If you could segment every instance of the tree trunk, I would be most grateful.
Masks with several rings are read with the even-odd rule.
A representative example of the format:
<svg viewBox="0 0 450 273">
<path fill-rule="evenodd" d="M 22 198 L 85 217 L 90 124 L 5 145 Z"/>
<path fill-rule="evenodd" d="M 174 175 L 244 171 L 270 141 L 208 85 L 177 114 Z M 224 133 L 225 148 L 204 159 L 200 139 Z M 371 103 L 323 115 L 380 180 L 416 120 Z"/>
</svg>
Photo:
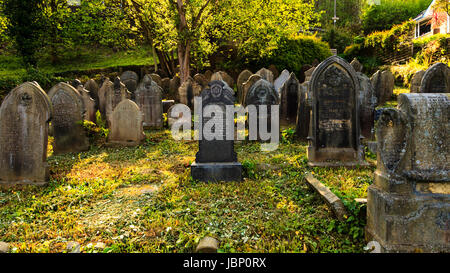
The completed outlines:
<svg viewBox="0 0 450 273">
<path fill-rule="evenodd" d="M 178 48 L 178 58 L 180 69 L 180 77 L 181 83 L 187 81 L 190 75 L 190 44 L 191 43 L 187 42 L 185 43 L 187 44 L 179 43 Z"/>
</svg>

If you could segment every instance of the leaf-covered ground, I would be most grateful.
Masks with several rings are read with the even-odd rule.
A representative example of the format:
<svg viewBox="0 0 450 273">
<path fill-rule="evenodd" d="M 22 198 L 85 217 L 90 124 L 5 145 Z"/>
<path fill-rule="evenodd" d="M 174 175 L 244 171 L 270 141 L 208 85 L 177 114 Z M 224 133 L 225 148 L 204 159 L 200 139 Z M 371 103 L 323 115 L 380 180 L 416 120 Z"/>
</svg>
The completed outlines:
<svg viewBox="0 0 450 273">
<path fill-rule="evenodd" d="M 130 148 L 106 148 L 93 146 L 89 152 L 59 156 L 50 155 L 48 159 L 52 179 L 47 187 L 0 190 L 0 240 L 11 243 L 13 252 L 65 252 L 67 243 L 73 241 L 80 243 L 82 252 L 193 252 L 200 238 L 210 234 L 220 240 L 220 252 L 362 252 L 365 244 L 363 236 L 364 220 L 357 216 L 359 207 L 354 205 L 352 198 L 365 197 L 367 187 L 372 181 L 373 167 L 352 169 L 307 168 L 306 144 L 286 137 L 278 150 L 269 153 L 260 151 L 260 144 L 252 142 L 235 143 L 239 161 L 244 164 L 245 178 L 244 182 L 222 183 L 202 183 L 191 180 L 189 166 L 194 160 L 198 146 L 197 142 L 178 142 L 173 140 L 169 131 L 149 131 L 144 145 Z M 305 172 L 311 172 L 347 201 L 350 211 L 355 213 L 343 224 L 338 222 L 328 208 L 316 193 L 308 187 L 304 179 Z M 106 247 L 97 247 L 100 242 Z"/>
</svg>

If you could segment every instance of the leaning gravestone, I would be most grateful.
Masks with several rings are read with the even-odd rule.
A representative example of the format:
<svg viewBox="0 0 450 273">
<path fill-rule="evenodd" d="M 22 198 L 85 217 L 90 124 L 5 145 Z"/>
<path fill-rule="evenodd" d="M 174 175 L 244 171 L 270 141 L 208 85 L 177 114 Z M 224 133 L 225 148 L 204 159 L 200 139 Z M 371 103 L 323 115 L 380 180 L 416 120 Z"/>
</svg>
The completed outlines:
<svg viewBox="0 0 450 273">
<path fill-rule="evenodd" d="M 106 119 L 108 127 L 109 127 L 111 123 L 112 115 L 113 111 L 118 104 L 123 100 L 128 99 L 130 99 L 131 95 L 128 91 L 125 85 L 121 82 L 120 78 L 116 77 L 114 81 L 113 88 L 111 89 L 112 88 L 107 89 L 107 93 L 105 95 L 106 100 L 105 107 L 105 111 Z"/>
<path fill-rule="evenodd" d="M 140 144 L 145 137 L 143 130 L 143 122 L 142 113 L 136 103 L 128 99 L 124 99 L 116 106 L 112 114 L 111 123 L 111 130 L 108 136 L 107 143 L 109 145 L 136 146 Z"/>
<path fill-rule="evenodd" d="M 410 89 L 410 93 L 419 93 L 421 83 L 423 76 L 425 73 L 425 71 L 423 70 L 419 70 L 421 71 L 416 72 L 413 76 L 411 80 Z"/>
<path fill-rule="evenodd" d="M 372 76 L 371 81 L 374 88 L 378 103 L 378 105 L 382 105 L 386 102 L 390 100 L 393 94 L 395 80 L 393 75 L 391 71 L 387 70 L 385 71 L 378 71 Z"/>
<path fill-rule="evenodd" d="M 246 81 L 251 77 L 252 73 L 252 72 L 248 70 L 243 70 L 239 75 L 237 81 L 237 100 L 238 102 L 242 102 L 243 86 Z"/>
<path fill-rule="evenodd" d="M 139 78 L 138 74 L 133 71 L 126 71 L 122 73 L 120 77 L 121 82 L 125 85 L 128 91 L 131 92 L 131 98 L 134 99 L 134 93 L 136 89 L 139 82 Z"/>
<path fill-rule="evenodd" d="M 363 66 L 355 57 L 350 64 L 351 66 L 352 64 L 352 66 L 356 72 L 362 72 L 363 68 Z"/>
<path fill-rule="evenodd" d="M 296 121 L 299 103 L 300 89 L 300 85 L 295 73 L 290 73 L 289 77 L 288 77 L 280 88 L 281 98 L 281 119 L 289 123 L 295 123 Z"/>
<path fill-rule="evenodd" d="M 90 93 L 88 90 L 83 87 L 83 85 L 79 85 L 77 89 L 77 90 L 81 96 L 85 107 L 85 112 L 84 119 L 95 123 L 96 121 L 96 108 L 95 101 L 91 98 Z"/>
<path fill-rule="evenodd" d="M 274 82 L 274 77 L 273 72 L 265 68 L 263 68 L 258 71 L 259 72 L 255 72 L 263 78 L 261 79 L 264 79 L 273 84 Z"/>
<path fill-rule="evenodd" d="M 309 136 L 309 145 L 307 153 L 310 166 L 352 166 L 364 164 L 364 153 L 360 143 L 359 106 L 359 82 L 355 71 L 352 66 L 343 59 L 337 56 L 332 56 L 325 60 L 315 69 L 309 86 L 312 97 L 312 112 Z"/>
<path fill-rule="evenodd" d="M 239 103 L 245 106 L 247 105 L 245 101 L 245 100 L 247 96 L 248 92 L 253 85 L 254 84 L 262 78 L 260 75 L 254 74 L 255 75 L 251 75 L 249 79 L 243 84 L 241 100 Z"/>
<path fill-rule="evenodd" d="M 266 124 L 267 132 L 269 132 L 273 129 L 271 128 L 272 106 L 280 104 L 278 93 L 275 90 L 273 84 L 264 79 L 260 79 L 254 84 L 252 86 L 248 92 L 245 100 L 246 106 L 253 105 L 257 107 L 257 130 L 256 139 L 252 139 L 250 135 L 250 140 L 262 140 L 260 133 L 260 128 L 262 124 Z M 266 111 L 261 112 L 260 106 L 267 106 Z"/>
<path fill-rule="evenodd" d="M 199 150 L 196 156 L 196 161 L 191 166 L 191 174 L 193 179 L 206 182 L 227 181 L 242 181 L 242 165 L 237 162 L 237 156 L 234 150 L 234 126 L 228 126 L 227 121 L 234 125 L 234 117 L 229 120 L 226 117 L 226 106 L 234 106 L 235 99 L 233 95 L 233 90 L 223 81 L 212 81 L 209 85 L 201 94 L 202 104 L 202 113 L 200 131 Z M 217 107 L 212 118 L 204 115 L 205 111 L 212 107 Z M 230 127 L 233 132 L 227 132 Z"/>
<path fill-rule="evenodd" d="M 135 93 L 136 98 L 135 100 L 138 106 L 143 114 L 143 125 L 144 129 L 157 128 L 163 128 L 163 119 L 162 96 L 162 88 L 158 86 L 156 82 L 154 82 L 150 76 L 147 74 L 139 85 Z"/>
<path fill-rule="evenodd" d="M 227 73 L 223 71 L 219 71 L 219 72 L 214 73 L 211 77 L 210 81 L 217 81 L 222 80 L 226 82 L 230 88 L 233 88 L 234 84 L 234 81 L 232 77 L 227 74 Z"/>
<path fill-rule="evenodd" d="M 422 77 L 421 84 L 419 89 L 419 93 L 450 93 L 450 68 L 446 64 L 442 63 L 437 63 L 428 68 Z"/>
<path fill-rule="evenodd" d="M 54 154 L 61 154 L 65 153 L 85 151 L 89 149 L 89 140 L 82 124 L 86 110 L 81 96 L 77 90 L 71 86 L 65 83 L 59 83 L 50 90 L 48 94 L 53 107 L 53 117 L 51 124 L 53 132 L 54 140 L 53 148 Z"/>
<path fill-rule="evenodd" d="M 84 88 L 89 91 L 90 96 L 94 99 L 96 108 L 99 108 L 99 94 L 98 96 L 99 90 L 99 86 L 96 82 L 95 80 L 91 79 L 85 83 Z"/>
<path fill-rule="evenodd" d="M 291 75 L 287 69 L 283 70 L 279 77 L 274 81 L 274 85 L 275 89 L 281 98 L 281 90 L 280 90 L 284 84 L 289 78 Z"/>
<path fill-rule="evenodd" d="M 450 103 L 449 94 L 401 94 L 398 99 L 399 103 L 398 109 L 384 109 L 377 124 L 377 169 L 375 173 L 374 182 L 368 189 L 367 210 L 367 221 L 366 232 L 368 239 L 376 241 L 381 245 L 381 252 L 437 252 L 446 253 L 450 252 L 449 232 L 450 210 Z"/>
<path fill-rule="evenodd" d="M 357 72 L 357 76 L 359 81 L 360 88 L 359 97 L 359 111 L 361 134 L 365 139 L 365 140 L 369 141 L 374 139 L 374 118 L 375 108 L 377 104 L 377 100 L 374 89 L 370 80 L 366 75 L 360 72 Z"/>
<path fill-rule="evenodd" d="M 51 103 L 47 95 L 36 82 L 27 82 L 13 89 L 5 98 L 0 107 L 0 186 L 10 186 L 23 184 L 36 185 L 43 185 L 47 183 L 49 176 L 48 165 L 46 161 L 47 157 L 48 133 L 48 124 L 52 116 L 52 108 Z"/>
</svg>

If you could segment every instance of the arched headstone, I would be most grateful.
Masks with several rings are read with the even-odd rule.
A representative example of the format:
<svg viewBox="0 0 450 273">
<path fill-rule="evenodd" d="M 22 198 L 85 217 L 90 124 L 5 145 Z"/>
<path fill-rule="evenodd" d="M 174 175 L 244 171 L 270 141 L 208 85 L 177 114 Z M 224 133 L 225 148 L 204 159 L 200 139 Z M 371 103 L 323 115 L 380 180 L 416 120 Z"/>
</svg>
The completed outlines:
<svg viewBox="0 0 450 273">
<path fill-rule="evenodd" d="M 90 92 L 90 96 L 94 99 L 96 109 L 100 108 L 99 107 L 99 94 L 98 96 L 99 90 L 99 86 L 95 80 L 91 79 L 85 83 L 84 88 Z"/>
<path fill-rule="evenodd" d="M 143 115 L 136 103 L 128 99 L 124 99 L 116 106 L 112 114 L 110 132 L 107 141 L 108 145 L 112 145 L 135 146 L 140 144 L 145 137 L 145 135 L 143 132 Z"/>
<path fill-rule="evenodd" d="M 4 185 L 8 186 L 12 185 L 21 184 L 42 185 L 47 183 L 49 176 L 47 160 L 48 130 L 48 124 L 52 116 L 52 108 L 51 103 L 47 95 L 36 82 L 27 82 L 13 89 L 5 98 L 0 108 L 0 186 Z"/>
<path fill-rule="evenodd" d="M 436 63 L 427 69 L 422 78 L 419 93 L 450 93 L 450 68 L 446 64 L 442 63 Z"/>
<path fill-rule="evenodd" d="M 210 81 L 218 81 L 222 80 L 225 81 L 230 88 L 233 88 L 234 84 L 234 80 L 233 79 L 230 75 L 223 71 L 219 71 L 219 72 L 214 73 L 211 77 Z"/>
<path fill-rule="evenodd" d="M 143 123 L 144 129 L 153 128 L 163 128 L 163 119 L 162 96 L 162 88 L 155 83 L 147 74 L 139 85 L 135 93 L 136 97 L 135 101 L 144 115 L 143 116 Z"/>
<path fill-rule="evenodd" d="M 109 128 L 109 125 L 110 127 L 112 117 L 112 113 L 115 108 L 122 100 L 129 99 L 131 98 L 131 94 L 128 91 L 125 85 L 121 82 L 120 78 L 116 77 L 114 81 L 113 88 L 108 88 L 105 96 L 106 100 L 105 109 L 106 120 Z"/>
<path fill-rule="evenodd" d="M 120 77 L 121 82 L 125 85 L 128 91 L 131 92 L 131 98 L 134 99 L 134 93 L 136 89 L 139 82 L 139 78 L 138 74 L 133 71 L 126 71 L 122 73 Z"/>
<path fill-rule="evenodd" d="M 255 72 L 263 78 L 261 79 L 264 79 L 273 84 L 274 82 L 274 77 L 273 72 L 265 68 L 263 68 L 258 71 L 259 72 Z"/>
<path fill-rule="evenodd" d="M 89 91 L 82 86 L 84 85 L 79 85 L 77 89 L 81 96 L 85 107 L 85 112 L 84 119 L 95 123 L 96 121 L 96 106 L 95 102 L 93 98 L 91 98 L 90 91 Z"/>
<path fill-rule="evenodd" d="M 239 103 L 245 106 L 246 104 L 246 99 L 248 92 L 253 85 L 254 84 L 262 78 L 260 75 L 254 74 L 255 75 L 251 75 L 249 78 L 243 85 L 241 100 Z"/>
<path fill-rule="evenodd" d="M 85 151 L 89 149 L 89 141 L 82 124 L 86 110 L 82 97 L 76 89 L 65 83 L 59 83 L 50 90 L 48 94 L 53 107 L 53 118 L 51 122 L 54 140 L 53 150 L 55 154 L 60 154 L 64 153 Z"/>
<path fill-rule="evenodd" d="M 299 101 L 300 91 L 300 85 L 295 73 L 291 73 L 280 88 L 281 98 L 281 118 L 285 121 L 289 123 L 296 123 Z"/>
<path fill-rule="evenodd" d="M 244 83 L 250 78 L 253 73 L 252 72 L 248 70 L 243 70 L 239 75 L 237 81 L 237 101 L 241 103 L 242 102 L 243 88 Z"/>
</svg>

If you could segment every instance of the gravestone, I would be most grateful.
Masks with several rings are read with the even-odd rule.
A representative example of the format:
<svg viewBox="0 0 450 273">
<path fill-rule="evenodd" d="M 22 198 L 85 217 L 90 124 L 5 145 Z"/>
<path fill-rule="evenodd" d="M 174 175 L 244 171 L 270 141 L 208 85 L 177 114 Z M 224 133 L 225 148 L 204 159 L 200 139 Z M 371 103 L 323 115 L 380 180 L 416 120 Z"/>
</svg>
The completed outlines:
<svg viewBox="0 0 450 273">
<path fill-rule="evenodd" d="M 362 72 L 363 68 L 363 65 L 355 58 L 354 58 L 351 63 L 350 63 L 356 72 Z"/>
<path fill-rule="evenodd" d="M 446 64 L 442 63 L 436 63 L 427 69 L 423 76 L 420 87 L 419 93 L 450 93 L 450 68 Z"/>
<path fill-rule="evenodd" d="M 278 70 L 275 65 L 271 64 L 270 66 L 269 64 L 268 71 L 269 69 L 272 73 L 274 77 L 274 79 L 278 78 L 280 74 Z"/>
<path fill-rule="evenodd" d="M 163 89 L 163 93 L 165 96 L 168 92 L 169 94 L 170 88 L 170 78 L 163 78 L 161 81 L 161 88 Z"/>
<path fill-rule="evenodd" d="M 256 140 L 261 140 L 260 133 L 260 128 L 265 122 L 268 133 L 272 130 L 271 125 L 271 105 L 279 105 L 280 102 L 278 93 L 275 90 L 273 84 L 264 79 L 260 79 L 254 84 L 252 86 L 248 92 L 245 100 L 246 102 L 246 106 L 251 105 L 255 105 L 257 108 L 257 128 L 258 132 Z M 259 106 L 266 105 L 267 107 L 266 113 L 260 111 Z"/>
<path fill-rule="evenodd" d="M 121 82 L 120 78 L 116 77 L 114 81 L 113 88 L 111 89 L 112 88 L 107 89 L 107 93 L 105 95 L 106 100 L 105 107 L 105 111 L 106 119 L 108 127 L 109 127 L 111 123 L 112 115 L 113 111 L 118 104 L 123 100 L 128 99 L 130 99 L 131 95 L 128 91 L 125 85 Z"/>
<path fill-rule="evenodd" d="M 299 101 L 299 97 L 301 94 L 300 85 L 295 73 L 290 73 L 289 77 L 284 82 L 280 89 L 281 97 L 281 118 L 286 122 L 291 123 L 295 123 L 297 118 L 298 109 Z M 286 69 L 282 72 L 287 71 Z"/>
<path fill-rule="evenodd" d="M 206 182 L 227 181 L 242 181 L 242 165 L 237 160 L 237 156 L 234 150 L 234 139 L 227 140 L 227 131 L 226 106 L 234 106 L 235 99 L 233 94 L 233 90 L 223 81 L 211 81 L 206 89 L 201 92 L 202 106 L 202 122 L 199 134 L 200 138 L 199 143 L 199 150 L 196 156 L 196 160 L 191 166 L 191 174 L 193 179 Z M 207 117 L 204 111 L 211 107 L 218 107 L 214 113 L 213 117 Z M 207 127 L 211 122 L 215 123 L 213 127 Z M 233 136 L 235 132 L 228 132 Z M 231 122 L 235 121 L 232 117 Z M 213 132 L 209 131 L 213 128 Z"/>
<path fill-rule="evenodd" d="M 310 166 L 346 166 L 365 165 L 363 148 L 360 145 L 359 106 L 359 82 L 356 73 L 351 65 L 341 58 L 337 56 L 332 56 L 325 60 L 315 69 L 309 86 L 312 97 L 312 112 L 309 134 L 309 145 L 307 153 Z"/>
<path fill-rule="evenodd" d="M 234 84 L 234 81 L 232 77 L 227 74 L 227 73 L 223 71 L 219 71 L 219 72 L 214 73 L 211 77 L 210 81 L 218 81 L 222 80 L 226 82 L 230 88 L 233 88 Z"/>
<path fill-rule="evenodd" d="M 310 68 L 306 71 L 305 72 L 305 81 L 303 82 L 309 82 L 311 81 L 312 75 L 316 67 L 312 67 Z"/>
<path fill-rule="evenodd" d="M 97 109 L 99 108 L 99 86 L 96 82 L 95 80 L 91 79 L 85 83 L 84 88 L 89 91 L 90 96 L 91 96 L 93 100 L 94 98 L 96 110 Z"/>
<path fill-rule="evenodd" d="M 190 76 L 186 81 L 182 83 L 179 89 L 178 94 L 179 92 L 180 103 L 184 104 L 193 109 L 194 105 L 194 98 L 195 96 L 199 96 L 202 90 L 202 87 L 195 82 Z"/>
<path fill-rule="evenodd" d="M 274 81 L 274 85 L 275 89 L 281 98 L 281 90 L 280 90 L 284 84 L 289 78 L 291 75 L 287 69 L 283 70 L 279 77 Z"/>
<path fill-rule="evenodd" d="M 213 72 L 209 70 L 206 70 L 204 74 L 204 75 L 208 82 L 212 81 L 211 80 L 211 78 L 213 74 Z"/>
<path fill-rule="evenodd" d="M 252 72 L 248 70 L 243 70 L 239 75 L 237 81 L 237 100 L 240 104 L 242 102 L 243 88 L 244 83 L 251 77 L 252 73 Z"/>
<path fill-rule="evenodd" d="M 393 94 L 395 80 L 393 74 L 389 70 L 381 71 L 379 70 L 372 76 L 371 81 L 374 88 L 378 103 L 378 105 L 382 105 L 386 102 L 390 100 Z"/>
<path fill-rule="evenodd" d="M 74 152 L 87 151 L 89 148 L 89 140 L 82 124 L 86 110 L 82 97 L 78 91 L 70 85 L 65 83 L 59 83 L 50 90 L 48 94 L 53 107 L 53 117 L 51 123 L 54 139 L 53 150 L 54 154 L 60 154 Z"/>
<path fill-rule="evenodd" d="M 377 100 L 374 89 L 370 80 L 366 75 L 360 72 L 357 72 L 357 76 L 359 81 L 360 88 L 359 97 L 359 113 L 360 121 L 361 135 L 368 141 L 374 140 L 374 118 L 375 108 L 377 104 Z"/>
<path fill-rule="evenodd" d="M 180 101 L 180 99 L 178 95 L 178 91 L 181 85 L 181 82 L 179 77 L 178 76 L 174 76 L 171 80 L 169 86 L 169 92 L 167 95 L 166 99 L 172 99 L 176 101 Z"/>
<path fill-rule="evenodd" d="M 419 70 L 421 71 L 416 72 L 413 76 L 411 80 L 410 89 L 410 93 L 419 93 L 422 80 L 423 76 L 425 73 L 425 71 L 423 70 Z"/>
<path fill-rule="evenodd" d="M 163 109 L 163 113 L 168 113 L 168 111 L 174 104 L 175 106 L 175 101 L 173 100 L 164 100 L 162 101 Z"/>
<path fill-rule="evenodd" d="M 239 103 L 245 106 L 247 105 L 245 99 L 246 101 L 246 99 L 248 92 L 253 85 L 254 84 L 262 78 L 260 75 L 254 74 L 255 75 L 251 75 L 249 79 L 243 84 L 241 101 Z"/>
<path fill-rule="evenodd" d="M 375 173 L 374 182 L 368 189 L 366 238 L 378 242 L 381 247 L 381 252 L 437 252 L 446 253 L 450 252 L 449 230 L 450 212 L 450 103 L 449 94 L 423 93 L 419 94 L 400 94 L 398 100 L 398 109 L 384 109 L 377 124 L 377 169 Z"/>
<path fill-rule="evenodd" d="M 74 79 L 71 84 L 71 86 L 75 88 L 76 90 L 78 87 L 78 86 L 82 85 L 81 81 L 78 79 Z"/>
<path fill-rule="evenodd" d="M 99 110 L 102 115 L 103 118 L 107 117 L 106 116 L 106 94 L 109 93 L 114 92 L 114 83 L 109 80 L 111 79 L 107 78 L 103 81 L 98 93 L 99 103 Z"/>
<path fill-rule="evenodd" d="M 202 90 L 207 87 L 209 82 L 203 74 L 199 74 L 199 73 L 195 75 L 194 78 L 193 78 L 196 83 L 201 86 Z"/>
<path fill-rule="evenodd" d="M 258 71 L 258 72 L 255 72 L 263 78 L 261 79 L 264 79 L 269 82 L 273 84 L 274 82 L 274 77 L 273 72 L 265 68 L 263 68 Z"/>
<path fill-rule="evenodd" d="M 91 98 L 90 93 L 88 90 L 83 87 L 83 85 L 79 85 L 77 89 L 82 98 L 85 109 L 84 119 L 95 123 L 96 121 L 96 108 L 95 101 Z"/>
<path fill-rule="evenodd" d="M 134 99 L 134 93 L 137 87 L 139 82 L 139 78 L 138 74 L 133 71 L 126 71 L 122 73 L 120 77 L 120 81 L 125 85 L 127 89 L 131 94 L 131 98 Z"/>
<path fill-rule="evenodd" d="M 147 74 L 139 85 L 135 93 L 136 99 L 135 98 L 136 103 L 140 109 L 143 114 L 143 125 L 144 129 L 157 128 L 163 128 L 163 117 L 162 94 L 162 88 L 158 86 L 156 82 L 154 82 L 150 76 Z"/>
<path fill-rule="evenodd" d="M 143 132 L 143 115 L 136 103 L 128 99 L 124 99 L 116 106 L 112 114 L 110 132 L 108 136 L 107 143 L 109 145 L 136 146 L 140 144 L 145 137 L 145 135 Z"/>
<path fill-rule="evenodd" d="M 297 109 L 296 128 L 296 134 L 298 138 L 305 141 L 308 138 L 310 122 L 310 117 L 311 105 L 308 104 L 308 99 L 310 99 L 310 95 L 308 93 L 308 86 L 309 82 L 305 82 L 299 85 L 298 105 Z"/>
<path fill-rule="evenodd" d="M 47 95 L 36 82 L 26 82 L 12 90 L 5 98 L 0 107 L 0 186 L 9 186 L 25 184 L 34 185 L 43 185 L 47 183 L 49 177 L 49 173 L 47 161 L 48 129 L 48 124 L 52 116 L 52 108 L 51 103 Z"/>
<path fill-rule="evenodd" d="M 156 83 L 159 87 L 162 87 L 162 81 L 161 76 L 155 73 L 149 74 L 150 78 L 151 76 L 152 81 Z"/>
<path fill-rule="evenodd" d="M 305 72 L 312 68 L 312 66 L 308 64 L 304 64 L 306 65 L 303 65 L 298 76 L 298 79 L 300 83 L 303 83 L 305 80 Z"/>
</svg>

